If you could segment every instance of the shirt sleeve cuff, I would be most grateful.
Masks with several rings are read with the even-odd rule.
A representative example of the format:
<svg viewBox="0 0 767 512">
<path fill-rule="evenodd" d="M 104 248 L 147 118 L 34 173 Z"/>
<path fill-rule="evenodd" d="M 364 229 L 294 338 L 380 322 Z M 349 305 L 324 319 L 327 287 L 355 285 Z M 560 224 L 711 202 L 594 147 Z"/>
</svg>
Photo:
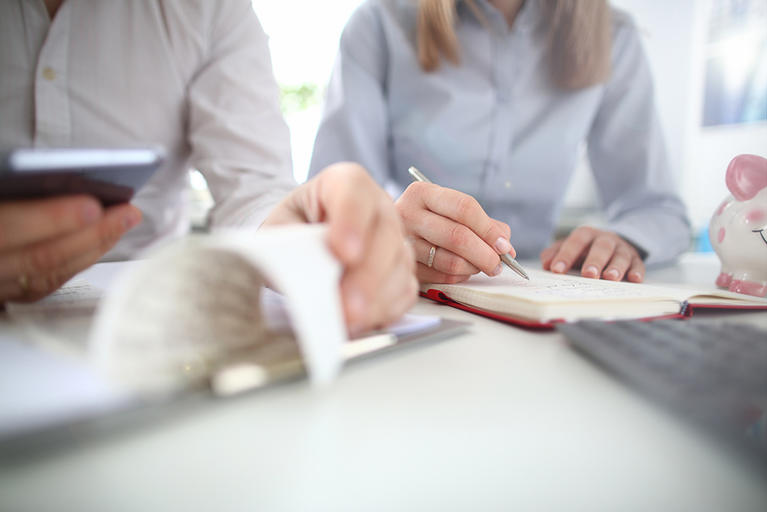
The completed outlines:
<svg viewBox="0 0 767 512">
<path fill-rule="evenodd" d="M 639 252 L 645 264 L 651 266 L 670 262 L 690 247 L 690 232 L 689 225 L 681 219 L 664 217 L 665 218 L 649 218 L 643 215 L 641 218 L 637 217 L 626 218 L 610 223 L 607 228 L 616 233 L 634 246 Z"/>
</svg>

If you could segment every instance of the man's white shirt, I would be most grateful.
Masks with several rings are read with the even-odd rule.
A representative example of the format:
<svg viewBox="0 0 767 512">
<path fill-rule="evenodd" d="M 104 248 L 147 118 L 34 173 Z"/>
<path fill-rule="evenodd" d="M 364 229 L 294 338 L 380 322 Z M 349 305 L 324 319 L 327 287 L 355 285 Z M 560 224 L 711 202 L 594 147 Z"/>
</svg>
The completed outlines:
<svg viewBox="0 0 767 512">
<path fill-rule="evenodd" d="M 166 163 L 132 202 L 144 212 L 143 224 L 127 234 L 105 259 L 126 259 L 157 243 L 181 235 L 189 229 L 188 192 L 188 169 L 196 168 L 205 176 L 216 204 L 211 217 L 213 226 L 232 225 L 259 226 L 273 206 L 295 185 L 292 175 L 289 132 L 279 109 L 279 91 L 273 74 L 266 36 L 248 0 L 147 0 L 108 2 L 96 0 L 65 0 L 52 21 L 42 0 L 3 0 L 0 4 L 0 150 L 18 147 L 133 147 L 160 144 L 166 151 Z"/>
</svg>

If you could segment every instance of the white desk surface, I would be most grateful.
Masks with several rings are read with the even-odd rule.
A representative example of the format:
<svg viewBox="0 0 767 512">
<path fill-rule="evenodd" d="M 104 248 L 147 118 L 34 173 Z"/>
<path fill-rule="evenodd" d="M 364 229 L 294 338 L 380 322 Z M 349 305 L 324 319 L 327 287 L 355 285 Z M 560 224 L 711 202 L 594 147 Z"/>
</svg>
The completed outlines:
<svg viewBox="0 0 767 512">
<path fill-rule="evenodd" d="M 473 321 L 470 333 L 440 342 L 396 352 L 348 368 L 330 390 L 315 393 L 304 382 L 282 386 L 215 405 L 7 467 L 0 471 L 0 510 L 126 510 L 389 510 L 675 510 L 767 510 L 767 481 L 749 463 L 618 383 L 566 346 L 559 334 L 530 332 L 421 300 L 414 311 Z M 719 270 L 714 259 L 689 256 L 678 266 L 653 272 L 648 279 L 711 283 Z M 767 326 L 767 312 L 737 315 Z"/>
</svg>

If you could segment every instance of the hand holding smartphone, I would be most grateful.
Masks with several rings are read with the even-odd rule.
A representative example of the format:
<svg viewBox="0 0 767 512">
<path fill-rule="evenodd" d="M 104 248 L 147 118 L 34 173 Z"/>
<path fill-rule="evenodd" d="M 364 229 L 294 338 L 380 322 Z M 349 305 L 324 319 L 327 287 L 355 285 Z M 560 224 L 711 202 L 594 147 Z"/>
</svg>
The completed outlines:
<svg viewBox="0 0 767 512">
<path fill-rule="evenodd" d="M 162 162 L 162 153 L 152 149 L 136 150 L 34 150 L 24 149 L 10 152 L 0 156 L 0 307 L 7 301 L 30 301 L 39 299 L 54 291 L 70 278 L 99 260 L 125 233 L 140 223 L 142 213 L 128 202 L 149 179 Z"/>
</svg>

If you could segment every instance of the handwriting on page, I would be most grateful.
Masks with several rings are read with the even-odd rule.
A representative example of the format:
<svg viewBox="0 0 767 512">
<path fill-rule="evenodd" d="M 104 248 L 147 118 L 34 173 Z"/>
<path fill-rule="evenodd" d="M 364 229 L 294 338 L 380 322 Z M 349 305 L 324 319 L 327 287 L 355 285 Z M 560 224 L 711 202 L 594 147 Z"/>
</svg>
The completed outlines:
<svg viewBox="0 0 767 512">
<path fill-rule="evenodd" d="M 347 338 L 338 286 L 342 268 L 327 246 L 327 226 L 319 224 L 286 226 L 260 230 L 232 229 L 205 236 L 187 238 L 158 251 L 142 265 L 122 275 L 100 303 L 89 337 L 94 360 L 118 379 L 143 382 L 145 388 L 173 388 L 182 383 L 174 382 L 173 376 L 190 377 L 182 380 L 201 382 L 233 358 L 252 357 L 277 343 L 290 342 L 292 348 L 298 349 L 313 385 L 327 384 L 337 375 L 342 363 L 341 347 Z M 274 333 L 264 321 L 259 292 L 267 280 L 285 296 L 293 326 L 292 333 Z"/>
<path fill-rule="evenodd" d="M 80 278 L 75 278 L 67 283 L 62 287 L 43 299 L 33 303 L 11 303 L 6 307 L 11 315 L 30 314 L 50 315 L 62 313 L 69 313 L 73 310 L 92 313 L 102 293 L 100 289 L 96 288 L 87 281 Z"/>
<path fill-rule="evenodd" d="M 492 278 L 482 275 L 474 276 L 466 283 L 468 287 L 490 293 L 497 293 L 535 300 L 568 300 L 579 299 L 586 300 L 631 297 L 648 297 L 657 295 L 656 291 L 643 289 L 626 282 L 616 282 L 583 278 L 577 276 L 552 274 L 547 272 L 530 270 L 530 281 L 524 280 L 507 270 L 502 276 Z"/>
<path fill-rule="evenodd" d="M 120 314 L 113 318 L 111 328 L 114 334 L 108 348 L 108 366 L 114 374 L 127 376 L 130 381 L 163 377 L 171 382 L 198 378 L 219 361 L 236 351 L 264 344 L 271 337 L 261 316 L 260 295 L 263 280 L 259 272 L 238 255 L 212 250 L 191 250 L 171 266 L 162 261 L 150 261 L 145 270 L 136 277 L 123 299 Z"/>
<path fill-rule="evenodd" d="M 199 251 L 194 257 L 182 261 L 174 268 L 158 273 L 152 283 L 152 290 L 137 297 L 138 302 L 134 303 L 136 317 L 146 319 L 142 324 L 122 327 L 136 331 L 128 338 L 150 350 L 157 350 L 156 342 L 163 343 L 165 350 L 176 351 L 198 350 L 205 352 L 215 352 L 251 344 L 259 340 L 261 327 L 259 312 L 259 295 L 263 282 L 258 272 L 236 255 L 217 253 L 213 251 Z"/>
</svg>

